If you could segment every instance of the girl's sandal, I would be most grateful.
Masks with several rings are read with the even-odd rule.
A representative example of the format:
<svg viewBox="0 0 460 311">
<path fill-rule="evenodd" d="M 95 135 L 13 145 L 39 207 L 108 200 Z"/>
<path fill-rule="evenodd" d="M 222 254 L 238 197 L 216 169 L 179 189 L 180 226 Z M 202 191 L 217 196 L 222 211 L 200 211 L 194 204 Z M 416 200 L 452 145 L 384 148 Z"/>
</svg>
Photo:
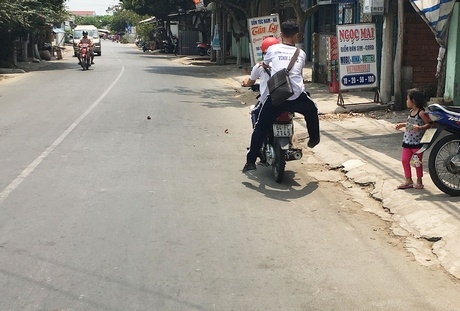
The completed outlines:
<svg viewBox="0 0 460 311">
<path fill-rule="evenodd" d="M 415 184 L 414 187 L 414 189 L 423 189 L 424 187 L 424 185 L 422 184 Z"/>
<path fill-rule="evenodd" d="M 412 184 L 402 184 L 398 186 L 397 189 L 409 189 L 414 187 L 414 185 Z"/>
</svg>

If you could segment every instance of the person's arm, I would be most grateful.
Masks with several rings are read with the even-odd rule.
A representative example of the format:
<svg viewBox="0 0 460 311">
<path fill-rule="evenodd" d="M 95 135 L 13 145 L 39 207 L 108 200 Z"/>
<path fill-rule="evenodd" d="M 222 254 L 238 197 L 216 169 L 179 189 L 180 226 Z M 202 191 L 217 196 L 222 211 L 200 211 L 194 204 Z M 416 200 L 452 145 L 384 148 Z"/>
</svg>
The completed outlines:
<svg viewBox="0 0 460 311">
<path fill-rule="evenodd" d="M 406 126 L 406 123 L 397 123 L 395 127 L 396 129 L 397 130 L 398 130 Z"/>
<path fill-rule="evenodd" d="M 419 113 L 419 115 L 424 122 L 425 124 L 421 126 L 417 125 L 414 125 L 414 129 L 419 130 L 426 130 L 430 128 L 431 128 L 432 124 L 431 120 L 429 119 L 427 115 L 426 115 L 424 110 L 421 110 Z"/>
<path fill-rule="evenodd" d="M 248 87 L 254 85 L 258 78 L 260 78 L 259 70 L 258 69 L 260 66 L 260 64 L 254 65 L 251 71 L 250 77 L 247 78 L 242 81 L 241 86 L 246 87 Z"/>
<path fill-rule="evenodd" d="M 247 87 L 251 86 L 255 84 L 256 80 L 252 80 L 249 78 L 247 78 L 243 80 L 241 84 L 242 87 Z"/>
</svg>

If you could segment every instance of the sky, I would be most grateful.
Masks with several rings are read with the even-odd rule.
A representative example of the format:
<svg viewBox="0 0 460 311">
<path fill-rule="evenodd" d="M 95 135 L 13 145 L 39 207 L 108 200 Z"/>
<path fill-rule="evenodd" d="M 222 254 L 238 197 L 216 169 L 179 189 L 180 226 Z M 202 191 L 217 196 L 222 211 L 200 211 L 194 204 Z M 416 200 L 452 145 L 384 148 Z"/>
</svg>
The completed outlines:
<svg viewBox="0 0 460 311">
<path fill-rule="evenodd" d="M 119 0 L 67 0 L 66 2 L 66 6 L 68 7 L 70 11 L 95 11 L 97 15 L 107 15 L 106 9 L 110 6 L 111 6 L 119 4 Z"/>
</svg>

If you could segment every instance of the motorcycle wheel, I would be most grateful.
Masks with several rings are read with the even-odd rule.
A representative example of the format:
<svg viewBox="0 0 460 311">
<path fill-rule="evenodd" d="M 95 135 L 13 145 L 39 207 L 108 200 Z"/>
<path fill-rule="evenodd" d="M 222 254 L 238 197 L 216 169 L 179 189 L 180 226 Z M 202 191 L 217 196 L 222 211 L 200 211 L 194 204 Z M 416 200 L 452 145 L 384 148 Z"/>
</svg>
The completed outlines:
<svg viewBox="0 0 460 311">
<path fill-rule="evenodd" d="M 452 158 L 456 156 L 460 158 L 460 134 L 451 134 L 440 139 L 432 148 L 428 161 L 430 176 L 433 182 L 442 192 L 452 196 L 460 196 L 460 166 L 456 166 L 451 162 Z"/>
<path fill-rule="evenodd" d="M 284 176 L 286 160 L 285 150 L 281 149 L 281 147 L 278 143 L 276 147 L 275 145 L 275 156 L 272 168 L 275 180 L 277 183 L 281 183 Z"/>
<path fill-rule="evenodd" d="M 206 50 L 206 54 L 209 56 L 211 56 L 212 52 L 212 48 L 210 47 Z"/>
</svg>

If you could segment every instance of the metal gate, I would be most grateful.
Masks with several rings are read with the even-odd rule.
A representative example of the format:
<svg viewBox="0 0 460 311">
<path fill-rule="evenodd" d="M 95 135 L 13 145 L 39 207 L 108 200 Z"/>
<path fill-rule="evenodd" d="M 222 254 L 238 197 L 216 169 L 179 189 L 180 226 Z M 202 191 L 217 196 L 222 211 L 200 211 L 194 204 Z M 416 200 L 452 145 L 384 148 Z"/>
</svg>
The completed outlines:
<svg viewBox="0 0 460 311">
<path fill-rule="evenodd" d="M 197 55 L 197 43 L 199 40 L 199 32 L 197 31 L 192 31 L 182 30 L 180 31 L 179 32 L 179 53 L 177 54 L 184 55 Z"/>
</svg>

